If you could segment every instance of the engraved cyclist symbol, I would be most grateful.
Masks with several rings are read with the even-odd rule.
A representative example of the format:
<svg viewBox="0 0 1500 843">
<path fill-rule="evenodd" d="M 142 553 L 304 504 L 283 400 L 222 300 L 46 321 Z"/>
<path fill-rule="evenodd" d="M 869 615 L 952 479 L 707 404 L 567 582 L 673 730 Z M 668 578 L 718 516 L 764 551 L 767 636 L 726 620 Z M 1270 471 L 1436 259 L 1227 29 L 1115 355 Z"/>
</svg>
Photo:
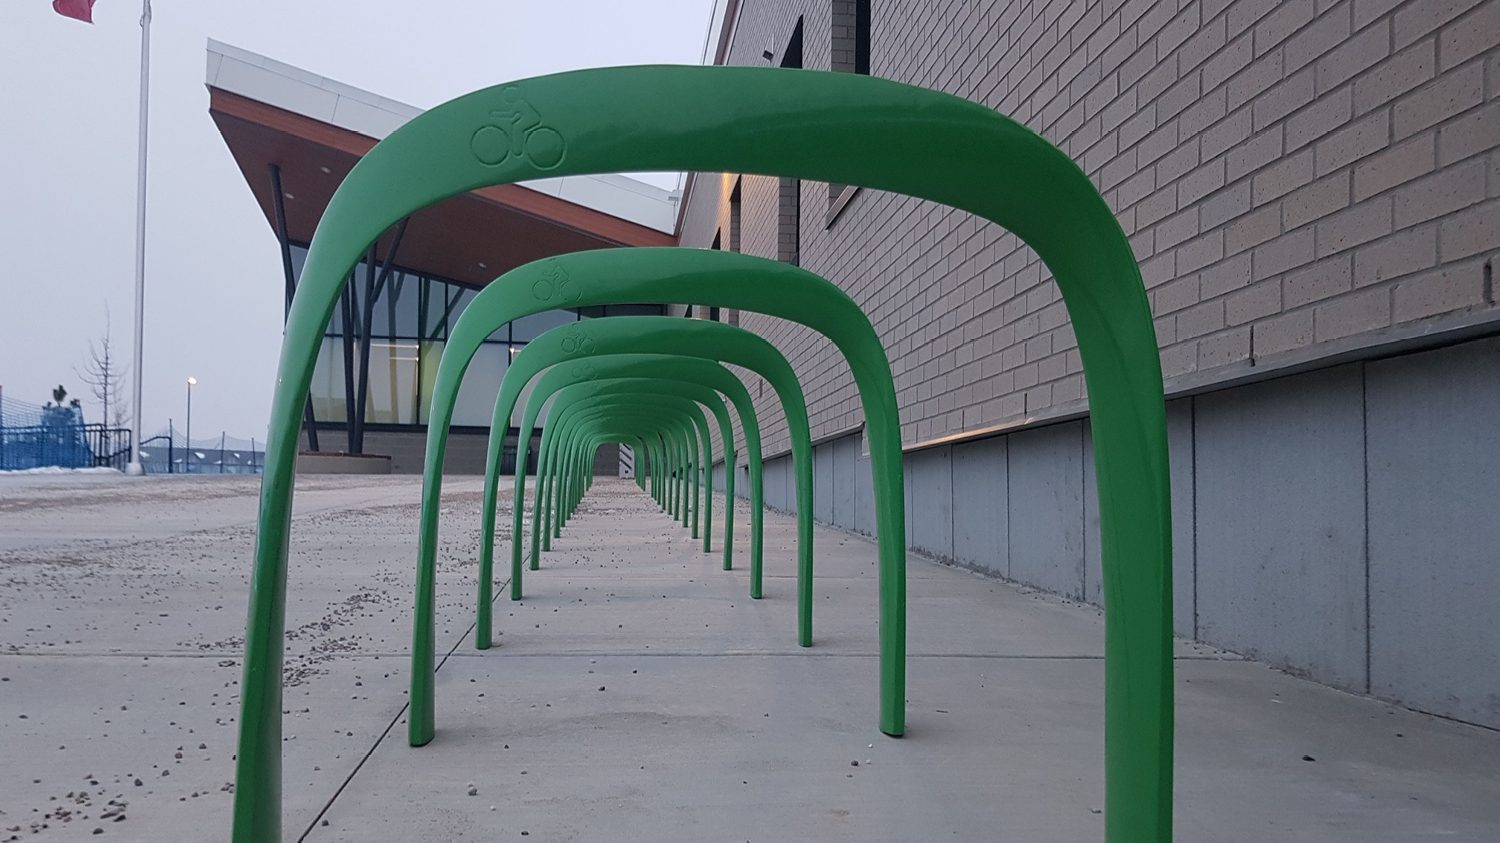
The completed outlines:
<svg viewBox="0 0 1500 843">
<path fill-rule="evenodd" d="M 501 92 L 502 108 L 490 110 L 490 123 L 477 129 L 471 139 L 471 151 L 479 162 L 487 166 L 498 166 L 514 156 L 523 157 L 539 170 L 548 170 L 557 166 L 563 159 L 566 145 L 562 135 L 552 127 L 543 125 L 541 116 L 520 94 L 519 90 L 512 85 Z"/>
<path fill-rule="evenodd" d="M 596 344 L 581 327 L 574 327 L 562 338 L 561 345 L 563 353 L 568 355 L 577 354 L 590 355 L 594 353 Z"/>
<path fill-rule="evenodd" d="M 561 267 L 554 264 L 533 285 L 532 290 L 534 297 L 540 302 L 554 302 L 561 306 L 577 302 L 581 296 L 581 289 Z"/>
<path fill-rule="evenodd" d="M 593 363 L 588 361 L 577 363 L 571 368 L 570 373 L 575 380 L 593 380 L 598 377 L 598 373 Z"/>
</svg>

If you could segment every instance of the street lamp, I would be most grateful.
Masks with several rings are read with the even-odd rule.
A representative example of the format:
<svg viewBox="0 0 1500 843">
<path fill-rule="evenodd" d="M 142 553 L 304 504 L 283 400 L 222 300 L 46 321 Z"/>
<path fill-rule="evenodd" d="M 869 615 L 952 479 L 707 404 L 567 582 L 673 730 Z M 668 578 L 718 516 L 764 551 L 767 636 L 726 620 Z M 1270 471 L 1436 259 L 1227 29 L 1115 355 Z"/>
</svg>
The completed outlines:
<svg viewBox="0 0 1500 843">
<path fill-rule="evenodd" d="M 186 447 L 184 462 L 184 473 L 190 473 L 192 456 L 193 454 L 191 440 L 191 402 L 192 388 L 197 382 L 195 377 L 189 376 L 186 380 L 187 388 L 186 429 L 185 433 Z"/>
</svg>

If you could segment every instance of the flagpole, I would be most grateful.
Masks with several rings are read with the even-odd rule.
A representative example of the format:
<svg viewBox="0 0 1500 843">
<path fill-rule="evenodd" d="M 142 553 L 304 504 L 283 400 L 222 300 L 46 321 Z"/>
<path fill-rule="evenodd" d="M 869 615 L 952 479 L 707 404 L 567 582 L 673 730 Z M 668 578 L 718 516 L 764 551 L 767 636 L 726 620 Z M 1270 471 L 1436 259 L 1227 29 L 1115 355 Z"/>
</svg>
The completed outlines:
<svg viewBox="0 0 1500 843">
<path fill-rule="evenodd" d="M 151 9 L 150 0 L 143 0 L 140 24 L 142 30 L 140 68 L 136 244 L 135 328 L 134 341 L 132 443 L 131 459 L 127 467 L 127 475 L 143 475 L 144 471 L 140 458 L 142 431 L 143 334 L 144 328 L 146 191 L 150 37 Z"/>
</svg>

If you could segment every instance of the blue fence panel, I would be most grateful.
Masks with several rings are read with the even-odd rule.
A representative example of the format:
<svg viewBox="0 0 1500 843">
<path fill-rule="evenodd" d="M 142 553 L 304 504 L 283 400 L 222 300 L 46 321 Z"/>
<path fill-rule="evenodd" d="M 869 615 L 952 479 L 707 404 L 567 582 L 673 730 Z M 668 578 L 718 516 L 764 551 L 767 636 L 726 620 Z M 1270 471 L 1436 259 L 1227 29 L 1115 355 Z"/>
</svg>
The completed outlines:
<svg viewBox="0 0 1500 843">
<path fill-rule="evenodd" d="M 90 444 L 90 432 L 79 407 L 66 405 L 34 405 L 0 397 L 0 470 L 20 470 L 55 466 L 67 468 L 91 467 L 95 465 L 95 454 Z"/>
</svg>

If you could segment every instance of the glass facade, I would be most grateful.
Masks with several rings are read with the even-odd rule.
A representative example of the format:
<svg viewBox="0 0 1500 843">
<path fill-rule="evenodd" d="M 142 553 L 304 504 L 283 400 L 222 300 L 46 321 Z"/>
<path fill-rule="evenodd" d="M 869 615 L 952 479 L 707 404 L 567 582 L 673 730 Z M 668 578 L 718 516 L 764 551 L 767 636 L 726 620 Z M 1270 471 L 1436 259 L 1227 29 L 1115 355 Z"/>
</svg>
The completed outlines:
<svg viewBox="0 0 1500 843">
<path fill-rule="evenodd" d="M 449 329 L 476 295 L 476 289 L 397 267 L 375 297 L 371 321 L 368 389 L 365 406 L 367 426 L 421 426 L 427 424 L 432 388 Z M 571 310 L 554 310 L 528 316 L 499 328 L 489 336 L 471 363 L 460 388 L 452 424 L 488 428 L 500 382 L 513 356 L 528 342 L 555 326 L 582 319 L 613 315 L 659 315 L 665 311 L 660 305 L 612 305 Z M 350 404 L 346 391 L 345 326 L 342 300 L 334 311 L 322 342 L 310 393 L 317 422 L 346 423 Z M 293 268 L 299 277 L 306 253 L 305 247 L 292 245 Z M 357 375 L 361 339 L 357 330 L 348 345 Z M 353 290 L 364 294 L 365 262 L 355 268 Z M 527 397 L 524 393 L 510 424 L 516 427 Z M 364 309 L 360 300 L 355 324 Z"/>
</svg>

